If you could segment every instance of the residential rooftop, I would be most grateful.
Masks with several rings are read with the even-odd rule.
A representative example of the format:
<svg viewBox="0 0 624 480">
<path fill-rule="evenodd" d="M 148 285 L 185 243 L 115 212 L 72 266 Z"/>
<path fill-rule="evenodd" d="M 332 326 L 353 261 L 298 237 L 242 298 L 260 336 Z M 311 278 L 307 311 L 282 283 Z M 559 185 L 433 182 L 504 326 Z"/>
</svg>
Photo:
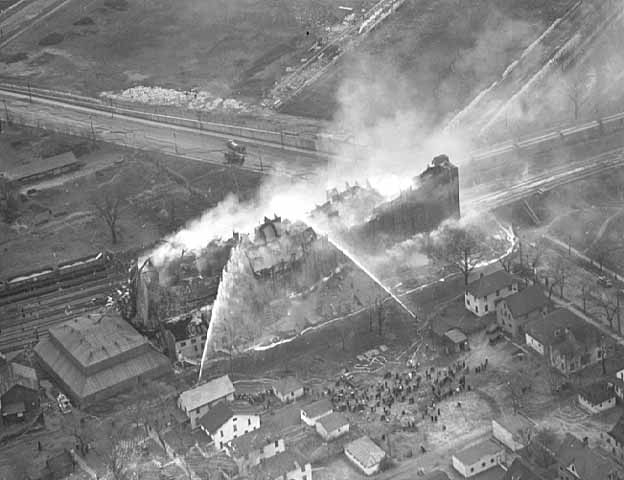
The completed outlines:
<svg viewBox="0 0 624 480">
<path fill-rule="evenodd" d="M 510 274 L 503 270 L 499 270 L 490 274 L 481 276 L 479 278 L 468 284 L 466 288 L 467 292 L 474 296 L 476 298 L 481 298 L 511 285 L 514 281 L 514 277 Z"/>
<path fill-rule="evenodd" d="M 220 402 L 209 410 L 206 414 L 199 418 L 198 423 L 200 425 L 213 436 L 234 414 L 234 412 L 226 402 Z"/>
<path fill-rule="evenodd" d="M 345 451 L 347 451 L 365 468 L 369 468 L 379 463 L 386 456 L 385 451 L 376 444 L 367 436 L 363 436 L 349 443 L 344 446 Z"/>
<path fill-rule="evenodd" d="M 475 445 L 469 447 L 454 454 L 455 457 L 465 465 L 472 465 L 476 463 L 486 456 L 493 455 L 503 450 L 501 446 L 488 439 Z"/>
<path fill-rule="evenodd" d="M 228 375 L 216 378 L 194 388 L 183 392 L 180 396 L 180 404 L 189 411 L 193 410 L 234 393 L 235 389 Z"/>
<path fill-rule="evenodd" d="M 300 408 L 309 418 L 315 418 L 323 414 L 327 413 L 332 412 L 333 406 L 330 400 L 326 398 L 324 398 L 317 401 L 311 403 Z"/>
<path fill-rule="evenodd" d="M 321 424 L 325 431 L 330 432 L 334 431 L 344 426 L 349 425 L 349 422 L 345 416 L 339 412 L 333 412 L 317 420 L 317 423 Z"/>
<path fill-rule="evenodd" d="M 287 450 L 267 459 L 263 460 L 254 470 L 261 474 L 263 476 L 257 478 L 274 479 L 293 471 L 294 470 L 299 470 L 308 463 L 303 459 L 291 451 Z"/>
<path fill-rule="evenodd" d="M 541 287 L 537 285 L 532 285 L 519 292 L 507 297 L 503 300 L 506 304 L 514 317 L 520 317 L 528 314 L 545 307 L 550 303 L 548 299 L 545 295 Z"/>
<path fill-rule="evenodd" d="M 605 380 L 600 380 L 582 388 L 578 391 L 580 396 L 594 405 L 599 404 L 615 397 L 616 396 L 613 383 Z"/>
<path fill-rule="evenodd" d="M 273 384 L 273 388 L 278 392 L 282 394 L 288 394 L 297 390 L 303 388 L 303 384 L 293 376 L 289 376 L 278 380 Z"/>
</svg>

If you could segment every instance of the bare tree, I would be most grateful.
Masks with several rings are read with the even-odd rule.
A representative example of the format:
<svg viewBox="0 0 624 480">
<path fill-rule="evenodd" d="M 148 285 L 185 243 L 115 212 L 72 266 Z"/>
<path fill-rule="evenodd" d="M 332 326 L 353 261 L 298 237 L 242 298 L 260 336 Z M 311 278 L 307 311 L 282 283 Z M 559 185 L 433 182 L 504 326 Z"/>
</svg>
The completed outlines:
<svg viewBox="0 0 624 480">
<path fill-rule="evenodd" d="M 599 296 L 594 297 L 598 305 L 602 310 L 604 314 L 605 318 L 608 322 L 611 329 L 614 329 L 614 321 L 617 316 L 619 319 L 619 296 L 616 291 L 616 293 L 610 293 L 605 291 Z M 618 330 L 621 334 L 621 325 L 618 325 Z"/>
<path fill-rule="evenodd" d="M 553 268 L 553 280 L 550 285 L 549 292 L 549 300 L 551 299 L 554 286 L 558 286 L 559 290 L 559 295 L 562 299 L 564 296 L 564 290 L 565 282 L 567 278 L 568 270 L 568 266 L 566 262 L 563 258 L 559 257 L 556 262 Z"/>
<path fill-rule="evenodd" d="M 467 229 L 455 227 L 448 227 L 442 233 L 440 242 L 438 246 L 435 250 L 435 255 L 454 266 L 464 277 L 464 282 L 467 286 L 470 274 L 482 259 L 481 245 L 484 240 L 484 235 L 479 231 L 475 229 Z"/>
<path fill-rule="evenodd" d="M 117 224 L 119 219 L 120 211 L 125 199 L 121 186 L 120 187 L 118 177 L 117 175 L 105 184 L 101 185 L 91 198 L 91 203 L 98 215 L 106 222 L 111 234 L 112 243 L 116 244 L 118 240 L 118 233 Z"/>
<path fill-rule="evenodd" d="M 555 451 L 558 443 L 556 434 L 552 430 L 545 428 L 537 431 L 533 436 L 531 441 L 528 446 L 528 452 L 535 464 L 543 468 L 547 468 L 555 463 Z"/>
<path fill-rule="evenodd" d="M 581 289 L 582 309 L 583 313 L 587 313 L 587 301 L 594 298 L 595 291 L 594 290 L 593 286 L 582 285 Z"/>
<path fill-rule="evenodd" d="M 514 413 L 517 413 L 522 405 L 522 402 L 531 387 L 531 380 L 527 372 L 522 369 L 514 373 L 512 377 L 507 384 L 510 395 L 512 406 Z"/>
<path fill-rule="evenodd" d="M 515 263 L 518 256 L 518 249 L 514 247 L 514 250 L 508 255 L 501 257 L 498 261 L 501 266 L 505 272 L 510 273 L 512 272 Z"/>
</svg>

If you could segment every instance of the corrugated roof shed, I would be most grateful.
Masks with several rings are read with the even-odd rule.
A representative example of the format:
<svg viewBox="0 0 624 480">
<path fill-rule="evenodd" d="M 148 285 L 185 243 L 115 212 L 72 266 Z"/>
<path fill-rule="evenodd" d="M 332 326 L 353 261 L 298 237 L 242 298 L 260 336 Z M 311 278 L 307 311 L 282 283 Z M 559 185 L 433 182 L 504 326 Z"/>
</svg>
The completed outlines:
<svg viewBox="0 0 624 480">
<path fill-rule="evenodd" d="M 528 314 L 536 310 L 542 309 L 550 303 L 548 299 L 545 295 L 541 287 L 537 285 L 533 285 L 519 292 L 507 297 L 503 300 L 506 304 L 514 317 L 520 317 Z"/>
<path fill-rule="evenodd" d="M 503 270 L 499 270 L 488 275 L 485 275 L 470 283 L 466 288 L 468 292 L 477 298 L 483 297 L 511 285 L 514 279 L 513 276 Z"/>
<path fill-rule="evenodd" d="M 384 450 L 383 450 L 378 446 L 367 436 L 363 436 L 345 445 L 344 449 L 351 455 L 365 468 L 369 468 L 380 463 L 386 455 Z"/>
<path fill-rule="evenodd" d="M 190 411 L 225 397 L 234 393 L 235 389 L 228 375 L 216 378 L 194 388 L 183 392 L 180 396 L 180 404 L 188 411 Z"/>
<path fill-rule="evenodd" d="M 76 158 L 73 152 L 69 151 L 52 157 L 38 160 L 35 162 L 17 167 L 6 172 L 8 178 L 12 180 L 18 180 L 50 171 L 55 169 L 72 165 L 76 165 L 80 162 Z"/>
</svg>

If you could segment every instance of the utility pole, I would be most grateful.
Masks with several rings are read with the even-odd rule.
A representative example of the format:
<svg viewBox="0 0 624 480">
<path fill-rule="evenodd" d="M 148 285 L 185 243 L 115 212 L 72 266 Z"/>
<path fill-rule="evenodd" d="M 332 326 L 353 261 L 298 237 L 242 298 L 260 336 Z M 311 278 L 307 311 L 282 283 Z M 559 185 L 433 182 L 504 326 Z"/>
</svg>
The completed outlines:
<svg viewBox="0 0 624 480">
<path fill-rule="evenodd" d="M 90 114 L 90 124 L 92 136 L 93 142 L 94 144 L 96 140 L 96 137 L 93 124 L 92 116 Z"/>
<path fill-rule="evenodd" d="M 3 99 L 4 107 L 5 108 L 6 120 L 7 126 L 10 122 L 8 109 L 7 105 L 6 100 Z"/>
<path fill-rule="evenodd" d="M 32 103 L 32 96 L 31 87 L 30 80 L 27 85 L 28 85 L 29 101 L 29 103 L 33 104 Z"/>
<path fill-rule="evenodd" d="M 109 97 L 110 106 L 111 110 L 111 119 L 115 118 L 114 117 L 113 105 L 113 101 L 112 97 Z"/>
<path fill-rule="evenodd" d="M 262 155 L 260 153 L 259 157 L 260 163 L 260 167 L 262 173 L 263 170 Z"/>
</svg>

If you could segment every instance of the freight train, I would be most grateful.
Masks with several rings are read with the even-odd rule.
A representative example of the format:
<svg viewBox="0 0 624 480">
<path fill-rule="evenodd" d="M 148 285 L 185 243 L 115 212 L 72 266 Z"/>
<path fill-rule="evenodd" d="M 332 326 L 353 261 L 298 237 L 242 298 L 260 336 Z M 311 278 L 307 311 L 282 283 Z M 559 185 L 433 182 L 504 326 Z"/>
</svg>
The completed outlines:
<svg viewBox="0 0 624 480">
<path fill-rule="evenodd" d="M 0 296 L 5 296 L 12 295 L 34 290 L 43 287 L 55 284 L 62 281 L 70 279 L 84 276 L 105 270 L 109 267 L 113 259 L 113 255 L 109 252 L 104 251 L 91 255 L 61 263 L 55 266 L 47 267 L 39 270 L 23 273 L 0 282 Z"/>
</svg>

